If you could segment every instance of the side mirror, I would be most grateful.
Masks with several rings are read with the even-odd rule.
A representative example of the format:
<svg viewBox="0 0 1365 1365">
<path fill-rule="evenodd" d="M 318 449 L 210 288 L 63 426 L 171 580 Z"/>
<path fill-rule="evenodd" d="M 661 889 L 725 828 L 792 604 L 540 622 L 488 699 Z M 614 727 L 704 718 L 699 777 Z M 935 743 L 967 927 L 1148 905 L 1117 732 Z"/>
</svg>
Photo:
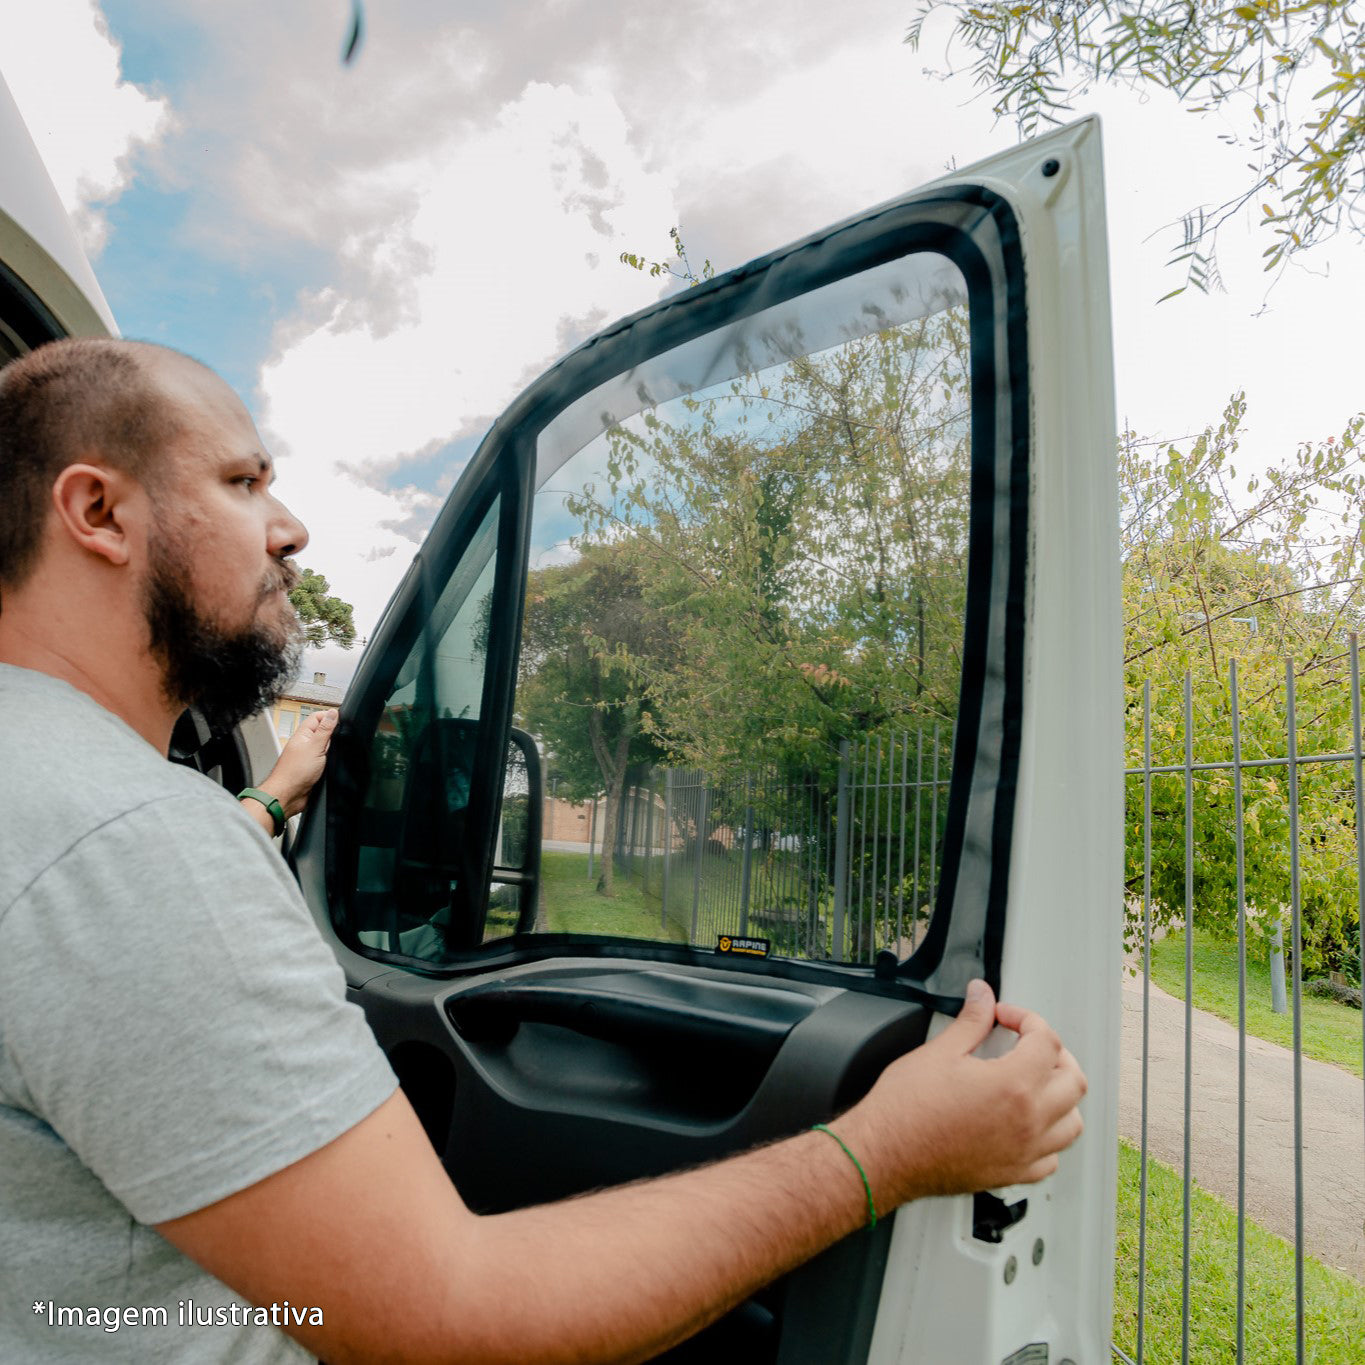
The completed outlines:
<svg viewBox="0 0 1365 1365">
<path fill-rule="evenodd" d="M 461 925 L 457 941 L 470 945 L 506 937 L 533 928 L 538 906 L 540 848 L 544 806 L 542 770 L 535 739 L 523 730 L 510 730 L 500 814 L 490 884 L 481 889 L 473 885 L 476 851 L 468 848 L 467 813 L 479 726 L 475 720 L 447 717 L 429 723 L 402 757 L 403 798 L 394 871 L 394 898 L 407 924 L 450 925 L 451 895 L 458 884 L 468 887 L 463 902 L 473 922 Z"/>
<path fill-rule="evenodd" d="M 514 727 L 510 730 L 501 809 L 488 906 L 482 941 L 533 930 L 538 910 L 539 872 L 544 804 L 542 768 L 536 742 L 530 734 Z"/>
</svg>

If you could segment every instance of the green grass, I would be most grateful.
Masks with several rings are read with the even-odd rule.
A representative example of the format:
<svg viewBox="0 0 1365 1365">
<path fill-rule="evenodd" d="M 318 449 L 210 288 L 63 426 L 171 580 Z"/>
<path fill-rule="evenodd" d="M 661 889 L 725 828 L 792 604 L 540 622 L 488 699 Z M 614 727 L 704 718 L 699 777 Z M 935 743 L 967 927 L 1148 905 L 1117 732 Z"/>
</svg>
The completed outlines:
<svg viewBox="0 0 1365 1365">
<path fill-rule="evenodd" d="M 1191 1362 L 1235 1361 L 1237 1260 L 1235 1209 L 1194 1186 L 1191 1196 Z M 1150 1365 L 1166 1365 L 1181 1359 L 1182 1273 L 1182 1182 L 1177 1172 L 1149 1159 L 1144 1354 Z M 1277 1365 L 1295 1360 L 1294 1250 L 1287 1242 L 1248 1220 L 1246 1227 L 1245 1361 L 1260 1365 Z M 1365 1287 L 1309 1257 L 1305 1259 L 1305 1358 L 1316 1365 L 1358 1365 L 1365 1340 Z M 1121 1142 L 1119 1157 L 1118 1237 L 1113 1341 L 1136 1359 L 1140 1164 L 1137 1150 Z"/>
<path fill-rule="evenodd" d="M 1303 1055 L 1343 1067 L 1360 1077 L 1362 1073 L 1362 1012 L 1332 1000 L 1304 995 L 1302 999 L 1302 1039 Z M 1236 942 L 1222 939 L 1196 928 L 1194 935 L 1194 1005 L 1236 1025 L 1238 1021 L 1238 967 Z M 1259 944 L 1248 942 L 1247 972 L 1247 1033 L 1290 1048 L 1293 1044 L 1292 983 L 1285 983 L 1291 1011 L 1279 1016 L 1272 1012 L 1269 962 L 1258 955 Z M 1176 931 L 1152 946 L 1152 980 L 1169 994 L 1184 999 L 1185 965 L 1184 934 Z"/>
<path fill-rule="evenodd" d="M 671 920 L 666 931 L 661 928 L 659 898 L 642 892 L 638 884 L 618 869 L 614 879 L 614 896 L 609 899 L 596 892 L 596 876 L 590 881 L 587 874 L 587 855 L 568 852 L 544 851 L 542 858 L 542 888 L 545 928 L 551 932 L 588 934 L 685 941 L 685 933 Z"/>
</svg>

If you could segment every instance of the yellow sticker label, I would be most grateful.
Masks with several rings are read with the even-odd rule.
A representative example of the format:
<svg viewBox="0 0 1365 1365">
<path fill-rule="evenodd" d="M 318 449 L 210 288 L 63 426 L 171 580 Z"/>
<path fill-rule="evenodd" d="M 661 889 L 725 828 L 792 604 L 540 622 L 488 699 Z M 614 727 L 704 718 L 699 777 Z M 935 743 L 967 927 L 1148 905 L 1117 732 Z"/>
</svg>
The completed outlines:
<svg viewBox="0 0 1365 1365">
<path fill-rule="evenodd" d="M 742 937 L 727 935 L 719 935 L 715 950 L 717 954 L 765 958 L 770 954 L 771 942 L 765 938 Z"/>
</svg>

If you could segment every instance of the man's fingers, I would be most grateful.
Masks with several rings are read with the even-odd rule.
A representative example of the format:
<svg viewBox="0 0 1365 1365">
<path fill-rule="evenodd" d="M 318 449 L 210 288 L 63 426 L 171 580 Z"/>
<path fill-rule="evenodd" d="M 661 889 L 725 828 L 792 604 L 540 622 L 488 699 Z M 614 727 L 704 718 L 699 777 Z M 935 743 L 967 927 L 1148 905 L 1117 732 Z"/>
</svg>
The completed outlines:
<svg viewBox="0 0 1365 1365">
<path fill-rule="evenodd" d="M 997 1006 L 993 992 L 986 981 L 977 979 L 969 983 L 964 1003 L 957 1017 L 938 1038 L 942 1045 L 949 1046 L 964 1055 L 972 1052 L 989 1036 L 995 1024 Z"/>
<path fill-rule="evenodd" d="M 1040 1015 L 1033 1011 L 1018 1005 L 1001 1001 L 996 1005 L 996 1018 L 999 1023 L 1023 1036 L 1041 1031 L 1053 1033 L 1052 1029 Z"/>
</svg>

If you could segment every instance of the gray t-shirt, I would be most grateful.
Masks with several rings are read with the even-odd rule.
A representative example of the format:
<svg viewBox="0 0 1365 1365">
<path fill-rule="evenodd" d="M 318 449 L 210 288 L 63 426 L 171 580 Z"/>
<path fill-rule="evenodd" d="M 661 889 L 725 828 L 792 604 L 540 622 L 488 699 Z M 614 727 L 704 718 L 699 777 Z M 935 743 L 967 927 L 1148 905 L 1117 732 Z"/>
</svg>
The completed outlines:
<svg viewBox="0 0 1365 1365">
<path fill-rule="evenodd" d="M 169 763 L 123 722 L 75 688 L 40 673 L 0 665 L 0 1361 L 271 1362 L 311 1358 L 274 1326 L 241 1325 L 243 1300 L 168 1244 L 152 1227 L 244 1189 L 330 1142 L 374 1110 L 395 1090 L 394 1077 L 357 1007 L 345 1001 L 343 976 L 269 838 L 232 797 L 200 774 Z"/>
</svg>

